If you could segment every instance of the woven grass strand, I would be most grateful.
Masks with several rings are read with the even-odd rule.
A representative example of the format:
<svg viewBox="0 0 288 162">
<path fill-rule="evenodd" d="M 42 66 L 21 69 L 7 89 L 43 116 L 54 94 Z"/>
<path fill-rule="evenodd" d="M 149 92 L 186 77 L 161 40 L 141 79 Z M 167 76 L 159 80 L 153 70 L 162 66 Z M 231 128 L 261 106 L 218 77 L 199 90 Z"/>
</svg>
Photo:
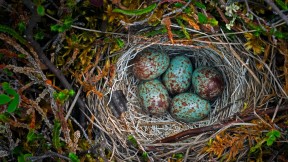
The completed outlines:
<svg viewBox="0 0 288 162">
<path fill-rule="evenodd" d="M 205 157 L 197 155 L 197 150 L 201 150 L 211 136 L 204 133 L 177 143 L 167 144 L 158 144 L 153 142 L 188 129 L 197 128 L 208 126 L 227 119 L 239 112 L 247 105 L 253 107 L 262 106 L 266 104 L 262 99 L 263 96 L 270 94 L 274 91 L 279 96 L 286 96 L 277 79 L 275 69 L 270 69 L 271 66 L 265 65 L 264 72 L 259 73 L 255 63 L 259 58 L 245 49 L 242 40 L 236 37 L 232 40 L 223 34 L 212 40 L 219 42 L 211 44 L 195 40 L 195 44 L 191 45 L 177 44 L 169 44 L 167 38 L 153 38 L 149 39 L 137 38 L 133 38 L 119 59 L 117 63 L 117 74 L 112 87 L 107 86 L 99 90 L 103 91 L 107 95 L 116 90 L 122 90 L 128 101 L 127 105 L 128 109 L 119 119 L 114 116 L 108 106 L 109 100 L 99 100 L 96 96 L 88 97 L 88 105 L 90 113 L 94 115 L 97 119 L 94 124 L 106 133 L 100 136 L 107 141 L 107 147 L 116 150 L 114 151 L 116 159 L 138 161 L 137 151 L 141 150 L 147 152 L 151 161 L 167 161 L 167 159 L 173 152 L 186 152 L 186 161 L 198 160 Z M 180 55 L 185 55 L 190 58 L 195 68 L 202 66 L 210 66 L 215 67 L 223 74 L 226 85 L 223 94 L 216 101 L 212 103 L 212 109 L 208 118 L 204 120 L 190 124 L 179 122 L 172 118 L 168 113 L 161 117 L 153 117 L 143 112 L 137 96 L 137 85 L 139 82 L 132 74 L 130 70 L 132 65 L 129 63 L 134 57 L 146 48 L 161 50 L 167 53 L 171 56 Z M 134 148 L 127 140 L 128 135 L 132 135 L 138 142 L 138 148 Z M 115 146 L 115 141 L 117 141 L 117 146 Z M 233 49 L 234 54 L 230 53 Z M 243 123 L 244 126 L 249 123 Z M 241 57 L 241 62 L 238 58 Z M 259 83 L 255 82 L 257 79 Z"/>
</svg>

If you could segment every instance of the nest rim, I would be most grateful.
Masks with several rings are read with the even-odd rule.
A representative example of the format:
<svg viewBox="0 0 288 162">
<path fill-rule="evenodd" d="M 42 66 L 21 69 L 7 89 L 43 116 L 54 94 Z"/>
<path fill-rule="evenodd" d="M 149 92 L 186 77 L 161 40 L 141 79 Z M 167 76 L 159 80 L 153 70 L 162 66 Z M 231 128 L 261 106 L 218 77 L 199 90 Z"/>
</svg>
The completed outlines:
<svg viewBox="0 0 288 162">
<path fill-rule="evenodd" d="M 130 45 L 128 49 L 119 57 L 117 64 L 117 75 L 112 86 L 107 88 L 107 93 L 113 93 L 114 90 L 122 90 L 126 96 L 128 101 L 128 110 L 122 114 L 121 118 L 115 118 L 107 106 L 111 98 L 103 102 L 96 99 L 99 104 L 101 110 L 97 113 L 104 111 L 102 115 L 106 117 L 100 118 L 97 122 L 98 127 L 110 136 L 109 145 L 114 150 L 113 153 L 123 160 L 131 159 L 135 158 L 135 148 L 130 148 L 127 136 L 132 135 L 137 141 L 140 150 L 149 152 L 151 157 L 160 158 L 164 158 L 163 154 L 160 156 L 150 151 L 146 147 L 157 146 L 167 147 L 176 146 L 181 146 L 182 150 L 194 146 L 200 149 L 209 139 L 217 134 L 220 130 L 211 135 L 204 133 L 193 137 L 186 141 L 174 143 L 162 143 L 159 145 L 153 142 L 159 139 L 178 133 L 184 130 L 208 126 L 218 122 L 229 118 L 242 110 L 246 105 L 257 107 L 260 96 L 252 98 L 250 97 L 261 90 L 264 96 L 261 79 L 262 75 L 258 73 L 256 65 L 251 64 L 251 59 L 257 60 L 261 60 L 245 49 L 241 40 L 237 39 L 235 43 L 230 44 L 222 40 L 223 44 L 210 45 L 206 46 L 204 42 L 200 42 L 196 45 L 187 45 L 164 43 L 152 41 L 142 40 Z M 205 49 L 207 53 L 200 53 L 204 59 L 193 64 L 194 69 L 201 66 L 210 66 L 206 57 L 214 57 L 214 61 L 220 58 L 222 59 L 214 64 L 224 77 L 225 84 L 225 88 L 222 96 L 217 98 L 211 105 L 212 107 L 208 120 L 204 120 L 199 122 L 195 122 L 190 124 L 177 121 L 168 113 L 162 117 L 152 117 L 142 111 L 136 111 L 142 109 L 140 105 L 135 100 L 137 97 L 135 86 L 138 84 L 139 80 L 133 76 L 129 70 L 131 66 L 129 62 L 138 54 L 145 49 L 158 47 L 167 52 L 167 48 L 174 48 L 169 53 L 169 57 L 178 53 L 173 51 L 182 49 L 182 51 L 201 50 Z M 271 71 L 272 85 L 276 85 L 278 94 L 283 94 L 279 85 L 279 82 Z M 200 55 L 194 54 L 187 55 L 190 59 Z M 173 127 L 173 124 L 181 126 L 177 128 Z M 196 155 L 198 159 L 204 157 Z M 231 80 L 234 83 L 231 89 Z M 237 52 L 244 55 L 240 57 Z M 215 55 L 208 55 L 212 52 Z M 167 155 L 173 151 L 168 151 Z M 265 91 L 271 91 L 271 88 Z M 171 132 L 166 130 L 174 130 Z M 247 60 L 244 61 L 241 57 Z M 222 103 L 226 100 L 225 104 Z M 245 126 L 247 123 L 243 123 Z M 164 126 L 165 124 L 170 126 Z"/>
</svg>

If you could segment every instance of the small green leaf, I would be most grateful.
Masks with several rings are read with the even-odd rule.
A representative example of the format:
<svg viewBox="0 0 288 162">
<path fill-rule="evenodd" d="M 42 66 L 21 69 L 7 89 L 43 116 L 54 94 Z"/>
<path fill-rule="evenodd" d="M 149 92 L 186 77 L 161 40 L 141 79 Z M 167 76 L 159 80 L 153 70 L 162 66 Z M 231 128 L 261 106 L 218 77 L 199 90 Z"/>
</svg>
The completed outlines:
<svg viewBox="0 0 288 162">
<path fill-rule="evenodd" d="M 179 8 L 185 6 L 181 3 L 179 2 L 175 2 L 177 3 L 174 3 L 174 6 Z"/>
<path fill-rule="evenodd" d="M 250 150 L 251 153 L 255 152 L 257 149 L 255 147 L 251 147 Z"/>
<path fill-rule="evenodd" d="M 67 95 L 61 91 L 62 92 L 59 92 L 57 97 L 60 101 L 64 101 L 67 97 Z"/>
<path fill-rule="evenodd" d="M 77 42 L 78 44 L 79 40 L 76 35 L 72 35 L 71 38 L 73 42 Z"/>
<path fill-rule="evenodd" d="M 10 88 L 10 84 L 7 82 L 3 82 L 2 85 L 2 87 L 4 91 L 9 88 Z"/>
<path fill-rule="evenodd" d="M 20 99 L 19 95 L 15 95 L 17 96 L 14 96 L 14 98 L 8 105 L 7 112 L 12 113 L 16 110 L 19 104 Z"/>
<path fill-rule="evenodd" d="M 182 31 L 187 39 L 190 39 L 190 36 L 185 27 L 185 26 L 180 19 L 176 18 L 177 23 L 181 26 Z"/>
<path fill-rule="evenodd" d="M 184 157 L 182 153 L 176 153 L 178 154 L 174 154 L 173 157 L 177 159 L 182 159 Z"/>
<path fill-rule="evenodd" d="M 132 145 L 136 147 L 138 147 L 138 144 L 136 140 L 133 135 L 128 135 L 128 138 L 127 138 L 129 142 L 131 142 Z"/>
<path fill-rule="evenodd" d="M 4 68 L 3 71 L 9 76 L 13 76 L 13 72 L 6 68 Z"/>
<path fill-rule="evenodd" d="M 73 23 L 73 21 L 72 17 L 68 17 L 64 19 L 63 25 L 70 28 L 70 27 Z"/>
<path fill-rule="evenodd" d="M 70 95 L 68 96 L 72 96 L 71 97 L 75 95 L 75 91 L 73 90 L 69 90 L 68 94 Z"/>
<path fill-rule="evenodd" d="M 275 141 L 269 138 L 267 141 L 267 146 L 271 146 L 274 142 Z"/>
<path fill-rule="evenodd" d="M 80 162 L 80 160 L 77 155 L 73 153 L 69 153 L 69 157 L 72 162 Z"/>
<path fill-rule="evenodd" d="M 24 21 L 20 21 L 22 22 L 19 22 L 17 26 L 18 26 L 18 30 L 21 32 L 24 32 L 26 29 L 26 23 L 25 25 Z"/>
<path fill-rule="evenodd" d="M 218 21 L 214 18 L 210 18 L 209 20 L 208 18 L 208 23 L 213 26 L 217 26 L 218 25 Z"/>
<path fill-rule="evenodd" d="M 272 135 L 267 138 L 270 140 L 275 141 L 276 139 L 277 138 L 273 135 Z"/>
<path fill-rule="evenodd" d="M 117 38 L 115 39 L 117 44 L 120 48 L 122 48 L 124 47 L 124 41 L 121 39 Z"/>
<path fill-rule="evenodd" d="M 266 135 L 268 137 L 272 136 L 279 137 L 281 136 L 281 133 L 277 130 L 273 130 L 269 131 Z"/>
<path fill-rule="evenodd" d="M 56 92 L 54 92 L 53 96 L 56 100 L 58 97 L 58 93 Z"/>
<path fill-rule="evenodd" d="M 143 9 L 135 10 L 126 10 L 118 9 L 118 8 L 113 10 L 112 12 L 119 13 L 121 13 L 125 15 L 134 16 L 138 16 L 143 14 L 148 13 L 155 9 L 157 6 L 156 2 L 155 4 L 154 2 L 153 4 Z"/>
<path fill-rule="evenodd" d="M 21 58 L 26 58 L 26 55 L 24 54 L 18 54 L 18 57 Z"/>
<path fill-rule="evenodd" d="M 7 113 L 1 113 L 0 116 L 0 121 L 2 122 L 6 122 L 10 119 L 9 118 Z"/>
<path fill-rule="evenodd" d="M 38 31 L 34 36 L 35 40 L 43 40 L 44 39 L 44 35 L 43 31 Z"/>
<path fill-rule="evenodd" d="M 273 135 L 273 131 L 275 130 L 273 130 L 269 131 L 266 135 L 267 137 Z"/>
<path fill-rule="evenodd" d="M 59 34 L 60 33 L 64 32 L 67 28 L 63 26 L 60 26 L 58 29 Z"/>
<path fill-rule="evenodd" d="M 199 2 L 195 2 L 195 4 L 198 8 L 202 9 L 206 9 L 206 7 L 203 3 Z"/>
<path fill-rule="evenodd" d="M 148 161 L 149 160 L 148 155 L 148 153 L 147 152 L 143 152 L 142 155 L 143 162 L 144 161 Z"/>
<path fill-rule="evenodd" d="M 166 34 L 167 33 L 167 29 L 165 28 L 161 28 L 157 30 L 154 30 L 150 31 L 144 35 L 148 36 L 146 37 L 152 37 L 157 35 Z"/>
<path fill-rule="evenodd" d="M 32 156 L 32 154 L 23 154 L 21 153 L 17 158 L 18 162 L 30 162 L 32 161 L 27 159 L 27 158 Z"/>
<path fill-rule="evenodd" d="M 204 14 L 199 12 L 198 15 L 198 20 L 200 24 L 206 24 L 208 22 L 208 18 L 207 18 L 205 14 L 204 16 Z"/>
<path fill-rule="evenodd" d="M 42 139 L 45 137 L 41 134 L 37 134 L 33 129 L 30 129 L 28 133 L 26 139 L 27 137 L 27 142 L 30 143 L 31 143 L 37 140 Z"/>
<path fill-rule="evenodd" d="M 284 39 L 287 35 L 285 37 L 285 34 L 281 32 L 276 31 L 273 35 L 277 38 L 280 39 Z"/>
<path fill-rule="evenodd" d="M 6 104 L 11 101 L 11 98 L 9 96 L 4 94 L 0 94 L 0 105 L 2 105 Z"/>
<path fill-rule="evenodd" d="M 45 10 L 44 6 L 40 5 L 38 6 L 37 7 L 37 12 L 40 16 L 44 16 L 45 14 Z"/>
<path fill-rule="evenodd" d="M 58 32 L 58 31 L 61 26 L 58 24 L 54 24 L 56 25 L 51 25 L 50 28 L 51 32 L 52 31 Z"/>
<path fill-rule="evenodd" d="M 192 11 L 191 12 L 191 8 L 187 8 L 189 7 L 186 8 L 182 11 L 185 11 L 183 12 L 189 15 Z"/>
<path fill-rule="evenodd" d="M 254 31 L 254 36 L 259 37 L 261 33 L 257 31 L 255 33 Z"/>
<path fill-rule="evenodd" d="M 29 131 L 26 138 L 27 138 L 27 142 L 29 142 L 27 143 L 35 141 L 37 138 L 37 134 L 33 131 L 35 130 L 29 130 Z"/>
<path fill-rule="evenodd" d="M 4 91 L 8 94 L 14 96 L 14 97 L 18 95 L 17 91 L 16 91 L 13 89 L 9 87 L 10 88 L 5 89 Z"/>
<path fill-rule="evenodd" d="M 274 133 L 273 133 L 275 137 L 279 138 L 281 135 L 280 131 L 276 130 L 274 130 Z"/>
</svg>

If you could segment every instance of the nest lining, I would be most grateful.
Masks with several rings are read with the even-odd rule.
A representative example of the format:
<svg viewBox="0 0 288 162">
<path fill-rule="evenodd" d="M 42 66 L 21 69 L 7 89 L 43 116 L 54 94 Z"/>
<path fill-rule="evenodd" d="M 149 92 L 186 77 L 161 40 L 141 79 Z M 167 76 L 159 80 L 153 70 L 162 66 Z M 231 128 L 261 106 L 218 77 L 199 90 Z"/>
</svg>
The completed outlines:
<svg viewBox="0 0 288 162">
<path fill-rule="evenodd" d="M 92 114 L 96 116 L 95 121 L 95 125 L 110 137 L 102 136 L 106 141 L 108 146 L 113 150 L 113 154 L 123 160 L 129 158 L 133 159 L 137 158 L 135 149 L 131 149 L 127 140 L 128 135 L 132 135 L 137 141 L 141 150 L 145 151 L 145 146 L 150 146 L 155 140 L 164 138 L 188 129 L 202 127 L 211 125 L 216 122 L 224 120 L 239 112 L 246 105 L 256 106 L 260 102 L 262 96 L 269 94 L 274 90 L 280 94 L 282 89 L 276 88 L 278 82 L 271 71 L 271 75 L 265 76 L 259 73 L 251 59 L 259 59 L 244 49 L 242 41 L 233 47 L 226 44 L 222 44 L 209 46 L 199 43 L 199 46 L 194 47 L 190 46 L 146 42 L 140 44 L 136 40 L 135 44 L 131 44 L 129 49 L 124 52 L 118 60 L 117 65 L 117 76 L 112 87 L 106 87 L 107 94 L 117 90 L 122 90 L 128 101 L 128 110 L 124 113 L 120 119 L 116 118 L 111 112 L 108 106 L 109 100 L 100 100 L 95 97 L 91 99 L 88 105 Z M 130 63 L 133 58 L 142 51 L 149 48 L 163 51 L 171 56 L 180 55 L 186 55 L 191 59 L 194 69 L 201 66 L 207 66 L 216 67 L 223 75 L 225 82 L 224 92 L 216 101 L 212 103 L 212 108 L 208 118 L 201 121 L 189 124 L 177 121 L 168 113 L 160 117 L 151 116 L 143 111 L 137 96 L 137 85 L 140 81 L 135 78 L 131 72 L 131 67 Z M 188 149 L 191 145 L 196 148 L 204 145 L 202 144 L 211 137 L 204 134 L 191 138 L 187 141 L 183 141 L 175 145 Z M 235 52 L 242 53 L 241 60 L 231 53 Z M 173 144 L 160 144 L 163 146 L 169 146 L 173 151 Z M 256 83 L 255 79 L 260 78 L 261 83 Z M 151 152 L 156 158 L 158 153 Z"/>
<path fill-rule="evenodd" d="M 226 85 L 223 93 L 212 105 L 212 110 L 208 118 L 204 120 L 190 124 L 178 122 L 173 118 L 168 113 L 161 117 L 155 117 L 143 112 L 137 96 L 137 85 L 139 81 L 132 75 L 128 67 L 130 66 L 130 62 L 135 56 L 141 52 L 144 48 L 135 47 L 134 50 L 129 50 L 119 59 L 118 70 L 118 76 L 121 80 L 114 88 L 123 90 L 128 97 L 129 105 L 128 111 L 126 117 L 127 121 L 131 121 L 130 126 L 135 129 L 135 133 L 141 138 L 146 139 L 150 141 L 164 137 L 189 128 L 195 128 L 209 125 L 217 121 L 228 117 L 238 112 L 242 105 L 243 107 L 243 101 L 248 81 L 246 77 L 247 71 L 236 58 L 233 57 L 229 52 L 222 49 L 221 53 L 217 53 L 211 49 L 205 48 L 198 48 L 200 49 L 169 45 L 165 46 L 157 45 L 152 45 L 146 48 L 157 50 L 161 50 L 167 53 L 172 57 L 176 55 L 186 55 L 191 59 L 194 69 L 201 66 L 207 66 L 216 67 L 223 75 Z M 129 87 L 125 88 L 128 82 Z"/>
</svg>

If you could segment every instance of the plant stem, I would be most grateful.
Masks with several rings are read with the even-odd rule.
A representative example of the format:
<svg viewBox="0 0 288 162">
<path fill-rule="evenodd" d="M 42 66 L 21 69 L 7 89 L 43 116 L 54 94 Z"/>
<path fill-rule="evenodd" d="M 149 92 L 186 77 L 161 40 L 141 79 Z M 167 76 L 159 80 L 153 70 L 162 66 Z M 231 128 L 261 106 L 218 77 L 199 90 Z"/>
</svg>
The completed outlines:
<svg viewBox="0 0 288 162">
<path fill-rule="evenodd" d="M 61 71 L 57 68 L 56 68 L 54 64 L 52 64 L 50 60 L 46 57 L 40 45 L 37 41 L 34 40 L 33 35 L 33 29 L 37 24 L 37 22 L 39 22 L 41 18 L 37 13 L 36 8 L 36 7 L 32 1 L 30 0 L 24 0 L 23 2 L 26 7 L 29 8 L 30 12 L 32 12 L 32 16 L 31 17 L 25 33 L 27 39 L 29 44 L 30 44 L 37 53 L 39 58 L 60 81 L 65 88 L 71 90 L 72 88 L 72 87 Z M 78 106 L 84 111 L 85 105 L 83 101 L 78 98 L 77 101 Z M 82 125 L 84 124 L 82 123 L 81 123 Z"/>
<path fill-rule="evenodd" d="M 283 13 L 275 4 L 275 3 L 270 0 L 265 0 L 266 3 L 272 7 L 274 11 L 278 13 L 279 15 L 286 23 L 288 26 L 288 17 L 284 14 Z"/>
<path fill-rule="evenodd" d="M 228 120 L 228 121 L 224 123 L 220 123 L 212 125 L 199 128 L 192 129 L 186 130 L 172 136 L 167 137 L 163 139 L 155 141 L 154 143 L 170 143 L 180 141 L 187 138 L 201 134 L 206 132 L 218 130 L 226 126 L 237 123 L 241 123 L 250 121 L 259 118 L 254 114 L 253 114 L 249 116 L 238 116 L 237 119 Z M 272 107 L 265 111 L 262 109 L 258 110 L 258 115 L 269 115 L 274 113 L 275 109 L 276 108 Z M 284 106 L 279 106 L 278 113 L 284 111 L 288 110 L 288 105 L 282 105 Z M 241 118 L 241 121 L 238 119 Z"/>
</svg>

